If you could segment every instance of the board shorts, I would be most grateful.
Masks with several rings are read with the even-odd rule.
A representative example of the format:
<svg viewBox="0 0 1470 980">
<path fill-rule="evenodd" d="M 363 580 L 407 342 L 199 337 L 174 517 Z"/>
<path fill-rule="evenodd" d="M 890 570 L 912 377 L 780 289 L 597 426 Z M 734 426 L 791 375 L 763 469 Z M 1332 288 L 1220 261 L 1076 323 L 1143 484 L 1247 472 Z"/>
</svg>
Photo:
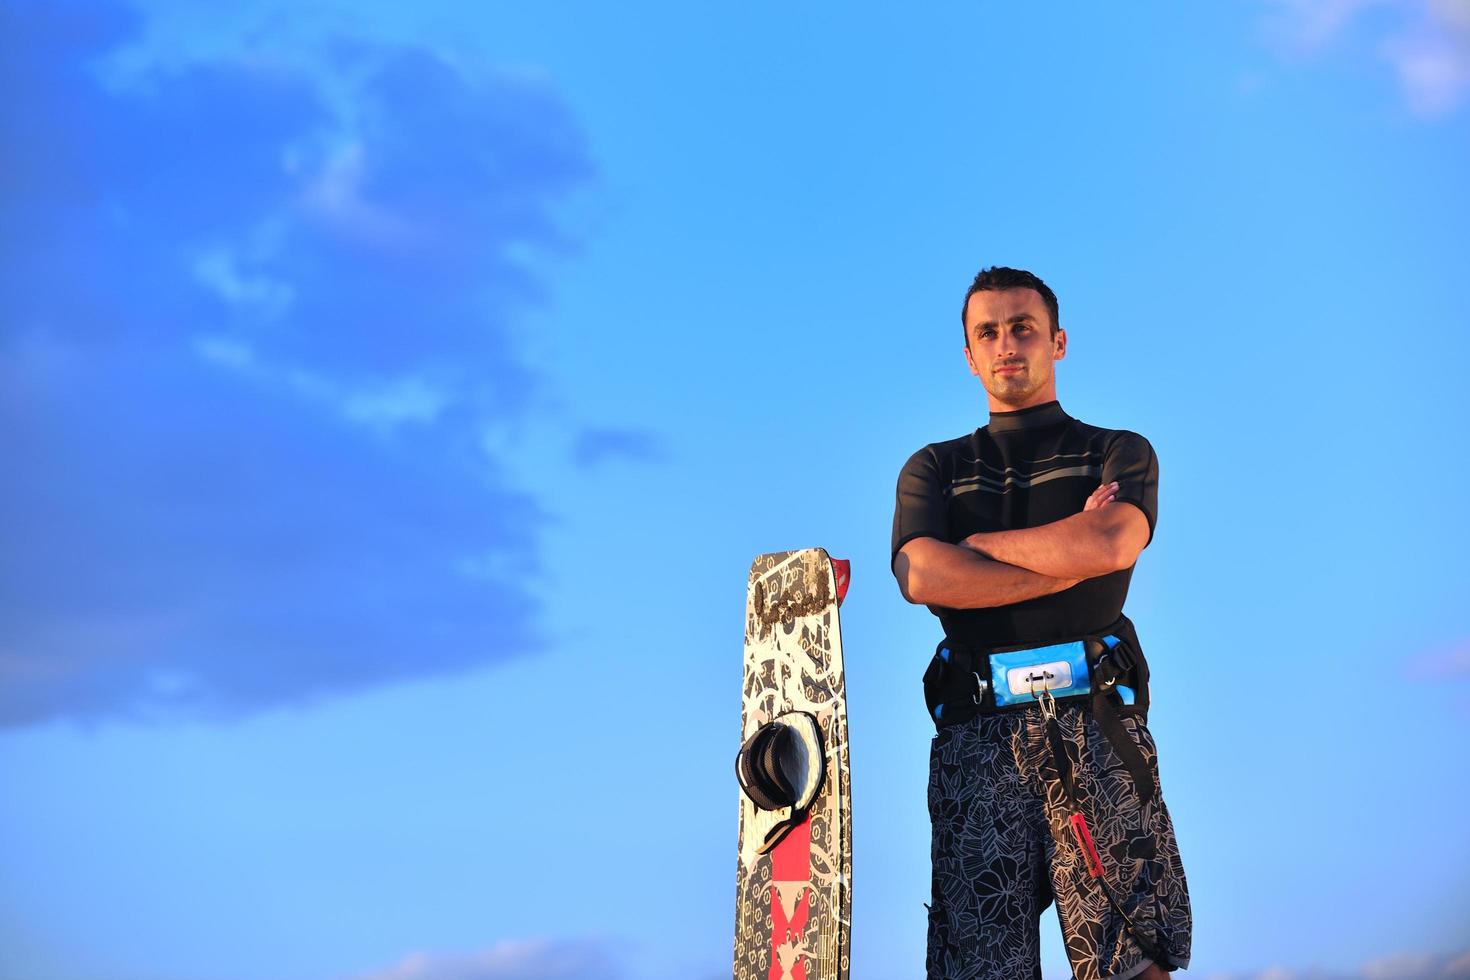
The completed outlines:
<svg viewBox="0 0 1470 980">
<path fill-rule="evenodd" d="M 1039 916 L 1055 900 L 1066 949 L 1076 980 L 1129 980 L 1152 962 L 1088 869 L 1067 822 L 1071 811 L 1057 777 L 1040 710 L 1030 708 L 977 716 L 939 731 L 932 744 L 928 796 L 932 830 L 933 889 L 928 921 L 927 977 L 931 980 L 1041 980 Z M 1076 794 L 1101 860 L 1110 893 L 1147 945 L 1168 960 L 1159 964 L 1170 971 L 1189 965 L 1191 918 L 1186 882 L 1172 825 L 1159 791 L 1143 803 L 1123 762 L 1082 705 L 1061 703 L 1057 713 L 1063 735 L 1077 753 Z M 1122 723 L 1140 750 L 1158 786 L 1156 747 L 1144 721 L 1127 715 Z"/>
</svg>

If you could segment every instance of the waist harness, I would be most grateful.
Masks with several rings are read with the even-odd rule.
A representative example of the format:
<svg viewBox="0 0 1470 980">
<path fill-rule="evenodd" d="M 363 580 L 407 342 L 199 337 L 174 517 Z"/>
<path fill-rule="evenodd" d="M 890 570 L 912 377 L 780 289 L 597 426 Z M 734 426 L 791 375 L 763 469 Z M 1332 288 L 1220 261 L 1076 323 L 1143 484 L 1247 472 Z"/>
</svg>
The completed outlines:
<svg viewBox="0 0 1470 980">
<path fill-rule="evenodd" d="M 1049 747 L 1069 812 L 1068 825 L 1084 860 L 1087 877 L 1095 883 L 1145 955 L 1163 967 L 1171 962 L 1146 933 L 1141 931 L 1107 884 L 1100 852 L 1093 839 L 1078 798 L 1072 755 L 1057 720 L 1057 702 L 1081 701 L 1128 770 L 1141 802 L 1149 802 L 1158 791 L 1144 756 L 1121 721 L 1123 710 L 1145 718 L 1148 704 L 1148 667 L 1140 649 L 1123 636 L 1117 624 L 1107 632 L 1043 646 L 988 648 L 942 641 L 924 676 L 925 694 L 931 717 L 939 730 L 983 714 L 1037 708 L 1044 721 Z"/>
<path fill-rule="evenodd" d="M 1141 652 L 1133 643 L 1111 631 L 1041 646 L 987 647 L 942 640 L 923 678 L 926 703 L 937 730 L 968 721 L 976 715 L 1031 708 L 1040 703 L 1082 702 L 1130 773 L 1141 800 L 1151 800 L 1157 789 L 1144 757 L 1121 721 L 1123 710 L 1146 718 L 1148 702 L 1148 668 Z M 1062 782 L 1070 790 L 1073 779 L 1067 754 L 1054 752 Z"/>
</svg>

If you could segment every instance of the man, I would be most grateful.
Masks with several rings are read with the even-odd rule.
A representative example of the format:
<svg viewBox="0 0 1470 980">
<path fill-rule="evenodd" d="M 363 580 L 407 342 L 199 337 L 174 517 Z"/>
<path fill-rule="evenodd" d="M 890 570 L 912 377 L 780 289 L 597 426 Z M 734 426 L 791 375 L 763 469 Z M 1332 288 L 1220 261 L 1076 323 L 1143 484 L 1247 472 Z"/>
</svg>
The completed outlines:
<svg viewBox="0 0 1470 980">
<path fill-rule="evenodd" d="M 998 267 L 977 274 L 962 304 L 966 363 L 988 393 L 989 423 L 968 436 L 926 446 L 910 458 L 899 477 L 892 543 L 893 570 L 906 600 L 927 605 L 941 621 L 945 637 L 925 678 L 926 700 L 939 730 L 931 747 L 929 801 L 932 826 L 933 893 L 929 916 L 927 968 L 929 980 L 1040 980 L 1039 916 L 1054 899 L 1076 980 L 1160 980 L 1189 962 L 1191 920 L 1186 886 L 1170 819 L 1158 790 L 1156 751 L 1146 725 L 1147 669 L 1133 626 L 1121 613 L 1134 563 L 1153 535 L 1157 505 L 1157 462 L 1150 444 L 1136 433 L 1095 428 L 1067 416 L 1057 401 L 1055 367 L 1068 348 L 1054 292 L 1030 272 Z"/>
</svg>

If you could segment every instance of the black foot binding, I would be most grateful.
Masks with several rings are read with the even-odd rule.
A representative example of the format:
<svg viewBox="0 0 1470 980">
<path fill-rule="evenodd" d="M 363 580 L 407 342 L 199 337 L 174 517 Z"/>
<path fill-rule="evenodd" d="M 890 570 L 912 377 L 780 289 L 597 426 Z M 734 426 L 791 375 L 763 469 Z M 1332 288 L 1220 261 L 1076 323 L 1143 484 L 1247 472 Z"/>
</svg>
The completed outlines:
<svg viewBox="0 0 1470 980">
<path fill-rule="evenodd" d="M 821 730 L 816 718 L 808 712 L 795 711 L 785 713 L 757 729 L 742 746 L 736 758 L 735 769 L 740 788 L 757 808 L 767 811 L 787 811 L 765 836 L 760 852 L 767 852 L 804 818 L 822 786 L 826 769 Z"/>
</svg>

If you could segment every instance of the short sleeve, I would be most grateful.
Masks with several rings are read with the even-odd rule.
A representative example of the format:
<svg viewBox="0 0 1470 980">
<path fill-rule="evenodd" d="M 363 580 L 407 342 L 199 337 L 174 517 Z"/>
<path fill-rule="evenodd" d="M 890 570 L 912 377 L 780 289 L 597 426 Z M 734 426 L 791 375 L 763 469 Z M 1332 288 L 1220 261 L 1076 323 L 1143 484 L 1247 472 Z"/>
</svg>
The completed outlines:
<svg viewBox="0 0 1470 980">
<path fill-rule="evenodd" d="M 947 510 L 941 486 L 938 459 L 932 447 L 926 447 L 913 454 L 904 466 L 898 478 L 891 544 L 891 562 L 895 559 L 899 551 L 908 541 L 921 537 L 932 537 L 944 541 L 948 540 Z"/>
<path fill-rule="evenodd" d="M 1146 438 L 1130 431 L 1118 431 L 1110 438 L 1105 452 L 1101 481 L 1105 484 L 1116 481 L 1119 485 L 1114 502 L 1126 502 L 1137 506 L 1147 518 L 1151 541 L 1156 524 L 1159 470 L 1156 454 Z"/>
</svg>

